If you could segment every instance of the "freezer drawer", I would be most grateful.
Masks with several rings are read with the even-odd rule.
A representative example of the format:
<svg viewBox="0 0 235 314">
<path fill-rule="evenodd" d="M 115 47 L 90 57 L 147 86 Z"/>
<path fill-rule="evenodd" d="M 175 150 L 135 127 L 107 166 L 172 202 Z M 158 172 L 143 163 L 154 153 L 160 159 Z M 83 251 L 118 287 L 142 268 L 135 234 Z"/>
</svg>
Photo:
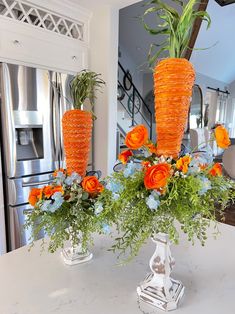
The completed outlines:
<svg viewBox="0 0 235 314">
<path fill-rule="evenodd" d="M 34 188 L 39 188 L 46 185 L 50 184 L 51 181 L 52 183 L 53 176 L 52 178 L 52 173 L 47 173 L 49 174 L 44 174 L 16 179 L 9 179 L 7 180 L 8 186 L 8 203 L 10 206 L 14 206 L 26 203 L 28 202 L 28 197 L 31 189 Z"/>
<path fill-rule="evenodd" d="M 25 230 L 24 227 L 23 227 L 26 221 L 26 217 L 25 212 L 32 210 L 31 206 L 29 205 L 22 205 L 20 206 L 8 206 L 8 209 L 10 221 L 9 220 L 10 226 L 10 232 L 9 237 L 10 241 L 9 246 L 10 246 L 10 250 L 13 250 L 21 247 L 30 243 L 31 241 L 32 228 L 30 229 Z M 39 239 L 44 237 L 44 233 L 42 230 L 38 238 Z"/>
</svg>

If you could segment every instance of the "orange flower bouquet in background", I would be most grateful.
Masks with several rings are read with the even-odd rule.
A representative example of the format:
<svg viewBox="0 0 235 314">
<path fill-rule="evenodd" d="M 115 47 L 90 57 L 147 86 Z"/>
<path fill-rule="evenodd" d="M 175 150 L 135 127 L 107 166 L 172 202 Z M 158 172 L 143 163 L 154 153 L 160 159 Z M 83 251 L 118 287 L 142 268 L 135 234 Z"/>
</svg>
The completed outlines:
<svg viewBox="0 0 235 314">
<path fill-rule="evenodd" d="M 102 207 L 97 203 L 97 199 L 104 187 L 96 176 L 86 176 L 83 178 L 77 173 L 73 171 L 70 175 L 65 169 L 59 169 L 54 173 L 54 177 L 51 184 L 40 188 L 33 188 L 30 193 L 29 198 L 29 202 L 33 208 L 32 211 L 28 212 L 25 227 L 32 229 L 32 242 L 38 239 L 40 234 L 44 231 L 49 237 L 49 243 L 48 250 L 53 253 L 59 248 L 63 248 L 66 240 L 70 240 L 73 248 L 80 244 L 85 253 L 88 245 L 91 241 L 91 234 L 96 231 L 101 233 L 104 227 L 98 215 L 102 212 Z"/>
<path fill-rule="evenodd" d="M 148 238 L 157 233 L 167 233 L 171 241 L 177 244 L 179 237 L 179 232 L 176 226 L 177 221 L 193 243 L 196 237 L 204 245 L 206 238 L 206 230 L 212 221 L 216 223 L 216 212 L 223 217 L 223 211 L 228 202 L 232 201 L 235 196 L 235 183 L 222 175 L 222 166 L 218 163 L 213 163 L 213 156 L 209 151 L 201 152 L 193 152 L 174 158 L 170 156 L 159 155 L 158 145 L 151 142 L 148 138 L 148 133 L 145 125 L 140 125 L 133 128 L 126 136 L 127 150 L 121 153 L 119 157 L 123 169 L 111 175 L 106 181 L 106 187 L 99 197 L 99 201 L 105 209 L 107 216 L 112 217 L 122 235 L 118 238 L 112 248 L 114 251 L 118 250 L 125 254 L 128 249 L 131 257 L 136 255 L 141 246 Z M 224 148 L 229 146 L 228 135 L 226 129 L 220 126 L 215 129 L 214 136 L 219 146 Z"/>
<path fill-rule="evenodd" d="M 230 141 L 228 133 L 225 127 L 221 125 L 220 125 L 215 128 L 214 135 L 216 142 L 219 148 L 226 149 L 231 145 L 231 141 Z"/>
</svg>

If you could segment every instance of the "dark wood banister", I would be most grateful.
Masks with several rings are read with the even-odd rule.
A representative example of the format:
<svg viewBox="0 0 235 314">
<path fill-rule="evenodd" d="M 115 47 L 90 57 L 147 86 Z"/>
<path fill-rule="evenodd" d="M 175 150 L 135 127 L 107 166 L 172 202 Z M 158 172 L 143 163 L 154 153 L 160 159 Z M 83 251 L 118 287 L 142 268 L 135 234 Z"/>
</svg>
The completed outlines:
<svg viewBox="0 0 235 314">
<path fill-rule="evenodd" d="M 152 139 L 152 125 L 153 115 L 146 103 L 133 82 L 131 80 L 131 87 L 133 91 L 133 95 L 137 94 L 142 103 L 142 104 L 146 109 L 148 112 L 150 117 L 150 121 L 148 122 L 143 115 L 143 114 L 140 113 L 140 114 L 144 119 L 148 125 L 150 130 L 150 139 Z M 127 75 L 127 71 L 123 68 L 122 64 L 118 61 L 118 65 L 122 71 L 124 75 Z M 134 112 L 134 103 L 133 105 L 133 109 L 132 118 L 133 122 L 135 122 L 134 117 L 135 113 Z M 124 109 L 128 112 L 129 116 L 130 114 L 127 109 L 127 108 L 124 107 Z M 123 84 L 122 86 L 121 82 L 118 82 L 122 87 L 124 90 Z"/>
</svg>

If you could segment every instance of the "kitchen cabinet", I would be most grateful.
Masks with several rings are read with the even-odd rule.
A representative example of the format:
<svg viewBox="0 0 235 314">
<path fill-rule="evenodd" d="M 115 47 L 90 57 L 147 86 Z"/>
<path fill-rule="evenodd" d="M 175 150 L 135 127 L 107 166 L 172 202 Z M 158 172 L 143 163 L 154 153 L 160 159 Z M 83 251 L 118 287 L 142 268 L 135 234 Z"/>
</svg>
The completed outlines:
<svg viewBox="0 0 235 314">
<path fill-rule="evenodd" d="M 89 26 L 90 14 L 86 12 L 82 14 L 82 18 L 78 16 L 77 21 L 67 16 L 65 11 L 58 13 L 54 13 L 48 9 L 42 9 L 34 4 L 33 4 L 23 11 L 26 18 L 17 19 L 12 17 L 16 15 L 16 11 L 4 15 L 0 14 L 0 62 L 5 62 L 25 65 L 43 68 L 70 73 L 75 73 L 85 68 L 88 68 L 89 38 Z M 71 36 L 80 30 L 82 37 L 73 37 Z M 31 24 L 25 21 L 34 21 L 37 19 L 41 22 Z M 22 4 L 17 5 L 20 11 L 20 5 L 24 4 L 24 1 L 15 1 Z M 54 7 L 58 11 L 59 5 Z M 17 11 L 19 16 L 23 12 Z M 51 26 L 46 28 L 49 22 Z M 9 6 L 8 11 L 10 11 Z"/>
</svg>

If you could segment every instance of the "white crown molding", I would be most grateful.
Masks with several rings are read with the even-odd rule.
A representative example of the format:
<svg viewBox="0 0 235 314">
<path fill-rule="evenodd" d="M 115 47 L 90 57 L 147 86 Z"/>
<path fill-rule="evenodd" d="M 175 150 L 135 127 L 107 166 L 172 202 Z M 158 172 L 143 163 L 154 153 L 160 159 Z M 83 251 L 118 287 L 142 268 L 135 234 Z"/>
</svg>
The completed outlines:
<svg viewBox="0 0 235 314">
<path fill-rule="evenodd" d="M 92 16 L 92 12 L 86 8 L 83 7 L 70 0 L 49 0 L 51 1 L 45 0 L 22 0 L 26 3 L 30 4 L 35 5 L 42 8 L 47 9 L 53 12 L 58 13 L 61 15 L 66 16 L 73 19 L 77 21 L 81 21 L 88 24 Z"/>
</svg>

